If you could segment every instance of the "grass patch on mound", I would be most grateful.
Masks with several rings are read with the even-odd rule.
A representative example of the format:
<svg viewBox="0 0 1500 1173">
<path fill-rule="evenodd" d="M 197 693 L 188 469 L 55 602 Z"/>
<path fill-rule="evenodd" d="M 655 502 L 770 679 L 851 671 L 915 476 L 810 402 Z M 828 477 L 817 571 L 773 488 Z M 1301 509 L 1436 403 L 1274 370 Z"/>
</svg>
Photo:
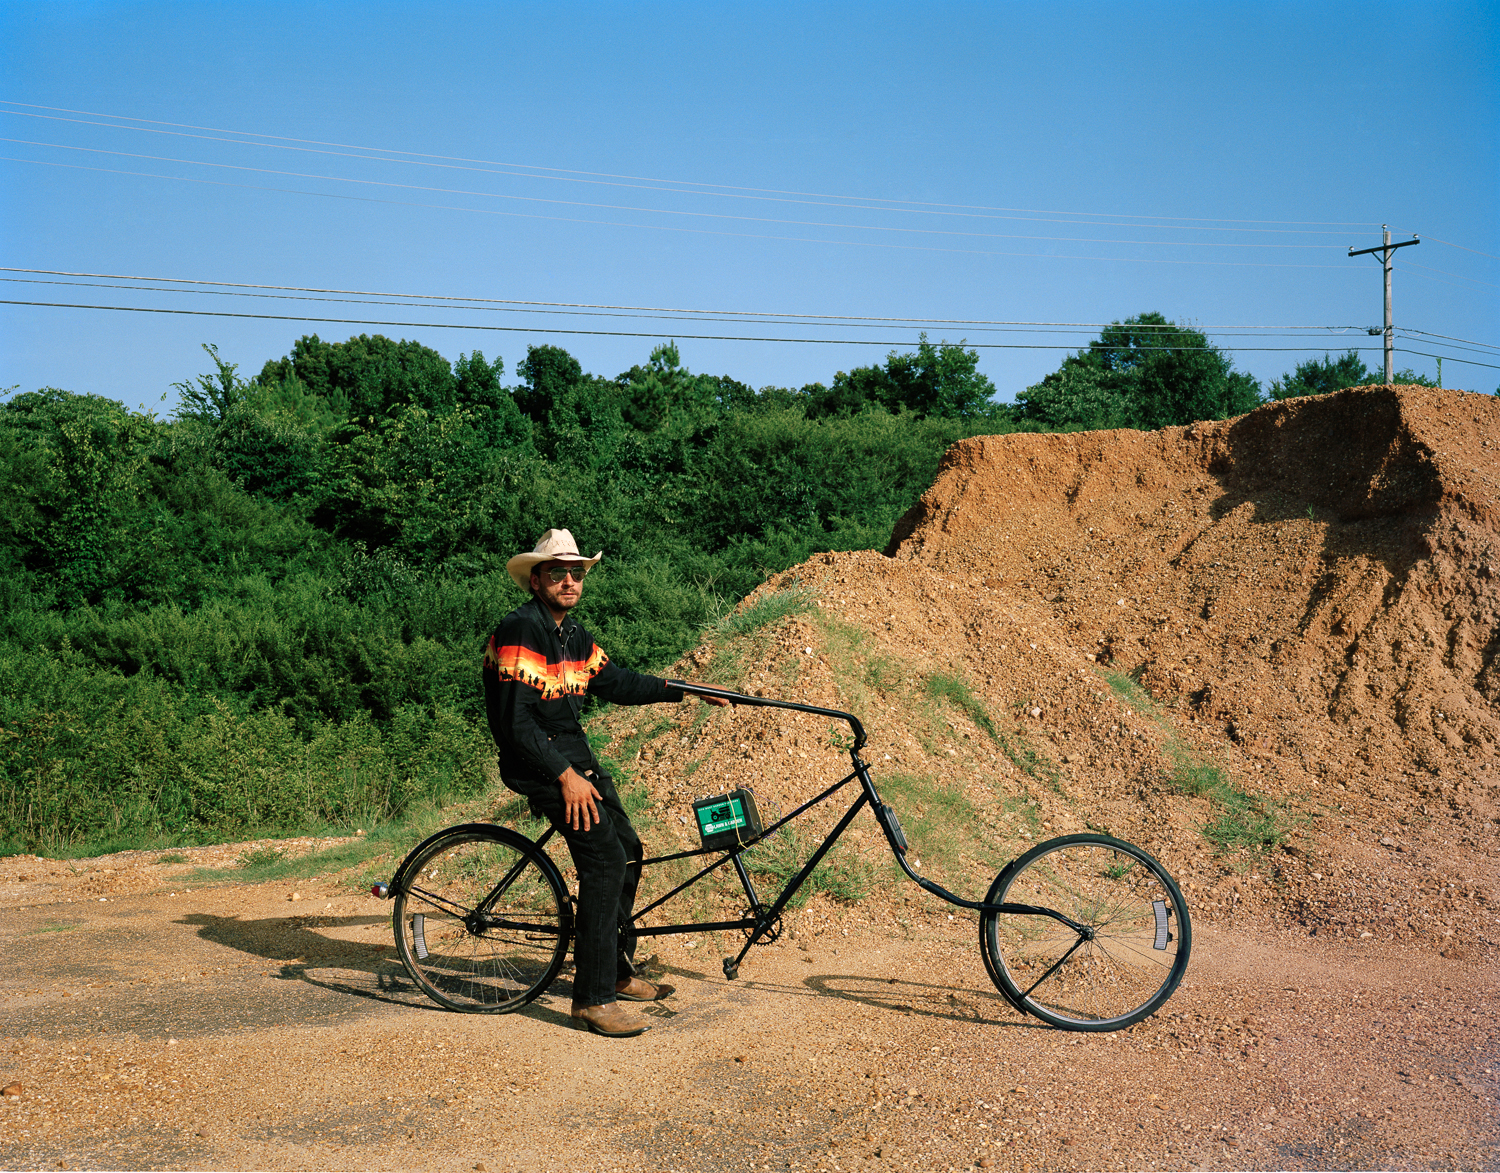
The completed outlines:
<svg viewBox="0 0 1500 1173">
<path fill-rule="evenodd" d="M 724 687 L 740 687 L 746 662 L 761 650 L 764 630 L 790 616 L 807 612 L 814 607 L 814 591 L 798 582 L 790 586 L 764 595 L 747 606 L 722 616 L 704 627 L 704 641 L 712 647 L 713 655 L 704 673 L 706 683 Z"/>
<path fill-rule="evenodd" d="M 870 692 L 872 688 L 884 691 L 899 686 L 900 678 L 891 661 L 883 656 L 868 657 L 863 650 L 870 638 L 864 630 L 828 611 L 818 611 L 811 615 L 823 638 L 824 650 L 844 705 L 857 716 L 874 708 Z M 836 743 L 834 748 L 846 748 Z"/>
<path fill-rule="evenodd" d="M 1262 851 L 1284 847 L 1294 826 L 1286 805 L 1262 796 L 1253 795 L 1235 786 L 1223 768 L 1200 760 L 1172 730 L 1162 709 L 1131 676 L 1119 673 L 1103 673 L 1105 681 L 1116 697 L 1156 723 L 1168 735 L 1163 751 L 1170 765 L 1165 779 L 1172 790 L 1185 795 L 1205 798 L 1217 809 L 1214 817 L 1199 830 L 1223 854 L 1243 850 Z"/>
<path fill-rule="evenodd" d="M 1246 849 L 1261 851 L 1283 847 L 1293 826 L 1285 805 L 1260 796 L 1250 794 L 1234 786 L 1222 769 L 1192 759 L 1179 742 L 1168 747 L 1174 762 L 1167 780 L 1178 793 L 1208 798 L 1217 808 L 1217 816 L 1201 828 L 1204 837 L 1225 853 Z"/>
<path fill-rule="evenodd" d="M 408 812 L 404 818 L 376 825 L 368 833 L 322 849 L 294 856 L 287 847 L 276 844 L 263 845 L 243 851 L 232 868 L 195 868 L 185 879 L 197 883 L 236 882 L 253 883 L 314 878 L 325 874 L 360 869 L 350 882 L 357 889 L 367 888 L 375 878 L 388 878 L 401 858 L 422 840 L 443 827 L 489 817 L 490 800 L 479 800 L 448 807 L 427 804 Z M 377 869 L 367 866 L 385 858 L 390 861 L 384 875 L 376 875 Z"/>
<path fill-rule="evenodd" d="M 496 824 L 508 827 L 533 840 L 539 839 L 550 827 L 548 820 L 531 814 L 529 800 L 524 796 L 507 792 L 509 796 L 495 809 L 490 817 Z M 625 797 L 622 792 L 622 806 Z"/>
<path fill-rule="evenodd" d="M 1060 795 L 1065 795 L 1062 785 L 1060 768 L 1044 755 L 1034 750 L 1019 732 L 1006 734 L 998 728 L 979 699 L 962 678 L 952 674 L 934 673 L 926 678 L 926 692 L 933 699 L 948 702 L 967 716 L 979 728 L 986 733 L 1016 769 L 1026 777 L 1045 785 Z"/>
<path fill-rule="evenodd" d="M 638 779 L 632 765 L 638 752 L 648 743 L 674 727 L 672 720 L 665 717 L 651 716 L 644 718 L 622 742 L 617 756 L 606 755 L 602 748 L 610 742 L 610 736 L 596 718 L 588 723 L 587 734 L 590 744 L 601 767 L 613 779 L 625 813 L 633 820 L 650 805 L 650 794 L 645 784 Z M 535 829 L 517 828 L 534 839 L 547 825 L 545 820 L 530 819 Z M 701 705 L 695 727 L 707 717 L 707 707 Z M 525 798 L 519 798 L 523 811 L 528 809 Z"/>
<path fill-rule="evenodd" d="M 901 820 L 913 853 L 922 859 L 955 876 L 962 874 L 965 867 L 963 856 L 966 851 L 988 867 L 997 867 L 1011 856 L 997 853 L 995 844 L 975 830 L 985 825 L 982 812 L 962 791 L 930 776 L 910 773 L 889 773 L 882 776 L 879 783 L 882 798 L 893 806 Z"/>
<path fill-rule="evenodd" d="M 790 615 L 804 613 L 813 607 L 813 591 L 798 582 L 791 586 L 764 595 L 748 606 L 724 615 L 706 627 L 706 633 L 710 639 L 732 639 L 753 633 L 766 626 Z"/>
<path fill-rule="evenodd" d="M 388 840 L 365 836 L 356 840 L 300 855 L 293 855 L 285 848 L 265 846 L 242 853 L 238 860 L 238 866 L 231 868 L 198 868 L 189 876 L 196 883 L 229 880 L 256 883 L 287 879 L 303 879 L 356 867 L 378 856 L 390 853 L 391 845 Z"/>
<path fill-rule="evenodd" d="M 281 848 L 271 845 L 265 845 L 244 851 L 236 860 L 241 868 L 254 870 L 268 868 L 285 858 L 288 853 L 286 848 Z"/>
</svg>

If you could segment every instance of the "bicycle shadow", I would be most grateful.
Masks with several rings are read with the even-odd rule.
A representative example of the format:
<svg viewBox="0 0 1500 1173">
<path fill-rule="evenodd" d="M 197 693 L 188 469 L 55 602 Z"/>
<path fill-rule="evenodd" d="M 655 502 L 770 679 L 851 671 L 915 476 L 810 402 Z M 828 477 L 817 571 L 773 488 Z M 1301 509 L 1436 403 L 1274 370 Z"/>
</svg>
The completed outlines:
<svg viewBox="0 0 1500 1173">
<path fill-rule="evenodd" d="M 194 912 L 175 922 L 196 927 L 199 938 L 221 947 L 266 960 L 277 968 L 267 975 L 282 981 L 297 981 L 341 995 L 418 1008 L 437 1009 L 408 978 L 390 942 L 362 942 L 315 930 L 328 929 L 345 932 L 389 923 L 389 918 L 377 915 L 353 916 L 323 916 L 312 914 L 253 919 Z"/>
<path fill-rule="evenodd" d="M 1028 1031 L 1047 1028 L 1045 1024 L 1016 1019 L 1016 1012 L 1001 994 L 987 990 L 957 990 L 953 987 L 902 978 L 880 978 L 865 974 L 809 974 L 798 985 L 751 980 L 745 983 L 753 989 L 773 990 L 793 998 L 833 998 L 843 1002 L 852 1002 L 894 1016 L 944 1020 L 978 1026 L 1001 1026 Z"/>
<path fill-rule="evenodd" d="M 1022 1029 L 1046 1029 L 1044 1024 L 1017 1019 L 1011 1006 L 999 992 L 967 990 L 906 979 L 852 974 L 810 975 L 801 983 L 819 996 L 854 1002 L 871 1008 L 905 1016 L 916 1016 L 973 1024 Z M 1002 1012 L 1006 1017 L 997 1017 L 991 1010 Z"/>
<path fill-rule="evenodd" d="M 352 998 L 428 1012 L 452 1012 L 432 1001 L 411 979 L 389 939 L 380 943 L 354 941 L 317 930 L 349 931 L 377 924 L 389 927 L 389 916 L 341 916 L 310 914 L 249 920 L 198 912 L 182 917 L 174 923 L 198 927 L 197 935 L 207 942 L 263 959 L 276 967 L 268 976 Z M 554 1026 L 577 1029 L 577 1025 L 567 1011 L 573 995 L 571 965 L 538 999 L 510 1013 Z M 659 1016 L 672 1016 L 655 1007 L 645 1012 Z M 549 1003 L 561 1003 L 561 1010 Z"/>
<path fill-rule="evenodd" d="M 796 984 L 753 978 L 738 979 L 734 984 L 742 988 L 794 997 L 815 997 L 854 1001 L 871 1008 L 903 1016 L 916 1016 L 968 1023 L 1026 1029 L 1048 1029 L 1044 1023 L 1017 1019 L 1009 1003 L 996 991 L 973 991 L 903 979 L 854 974 L 813 974 Z M 658 968 L 664 974 L 701 981 L 709 980 L 705 973 L 673 965 L 662 965 Z M 992 1008 L 1006 1017 L 998 1017 L 989 1012 Z"/>
</svg>

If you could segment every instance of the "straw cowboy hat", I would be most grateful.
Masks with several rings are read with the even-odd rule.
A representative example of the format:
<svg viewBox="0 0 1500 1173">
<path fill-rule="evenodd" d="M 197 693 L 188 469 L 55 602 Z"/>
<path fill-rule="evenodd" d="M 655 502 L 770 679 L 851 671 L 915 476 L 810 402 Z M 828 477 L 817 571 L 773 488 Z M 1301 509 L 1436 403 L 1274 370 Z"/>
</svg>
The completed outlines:
<svg viewBox="0 0 1500 1173">
<path fill-rule="evenodd" d="M 586 558 L 578 552 L 576 542 L 568 529 L 548 529 L 542 536 L 533 550 L 513 556 L 506 564 L 507 571 L 522 590 L 530 592 L 530 576 L 533 568 L 539 564 L 550 561 L 582 562 L 586 568 L 591 568 L 602 559 L 602 550 L 592 558 Z"/>
</svg>

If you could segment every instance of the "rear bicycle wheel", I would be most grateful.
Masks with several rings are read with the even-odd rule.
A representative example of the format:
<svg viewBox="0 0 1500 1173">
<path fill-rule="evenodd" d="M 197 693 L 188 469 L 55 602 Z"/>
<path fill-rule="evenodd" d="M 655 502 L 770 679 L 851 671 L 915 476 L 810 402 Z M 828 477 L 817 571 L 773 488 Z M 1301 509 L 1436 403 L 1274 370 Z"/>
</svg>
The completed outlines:
<svg viewBox="0 0 1500 1173">
<path fill-rule="evenodd" d="M 1108 836 L 1082 833 L 1048 841 L 1023 854 L 1000 873 L 986 897 L 985 904 L 1018 904 L 1059 913 L 1078 927 L 1039 913 L 983 913 L 980 922 L 980 943 L 986 966 L 1000 991 L 1015 1007 L 1057 1027 L 1081 1031 L 1111 1031 L 1144 1019 L 1167 1001 L 1185 974 L 1191 947 L 1191 920 L 1180 890 L 1165 869 L 1143 850 Z"/>
<path fill-rule="evenodd" d="M 515 1010 L 537 997 L 557 976 L 564 962 L 573 930 L 570 906 L 554 864 L 532 841 L 506 828 L 471 823 L 440 834 L 421 846 L 402 868 L 400 885 L 394 896 L 393 922 L 398 951 L 411 978 L 437 1003 L 458 1011 L 499 1013 Z"/>
</svg>

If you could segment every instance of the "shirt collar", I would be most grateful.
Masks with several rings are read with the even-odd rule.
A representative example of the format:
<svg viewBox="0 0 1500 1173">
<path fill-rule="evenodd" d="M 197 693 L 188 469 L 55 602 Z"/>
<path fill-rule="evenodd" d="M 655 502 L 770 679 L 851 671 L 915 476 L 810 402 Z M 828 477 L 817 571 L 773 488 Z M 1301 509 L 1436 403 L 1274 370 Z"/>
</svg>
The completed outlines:
<svg viewBox="0 0 1500 1173">
<path fill-rule="evenodd" d="M 577 624 L 567 614 L 560 625 L 554 622 L 550 611 L 539 597 L 533 595 L 531 601 L 542 621 L 546 630 L 555 634 L 561 639 L 566 640 L 572 633 Z"/>
</svg>

